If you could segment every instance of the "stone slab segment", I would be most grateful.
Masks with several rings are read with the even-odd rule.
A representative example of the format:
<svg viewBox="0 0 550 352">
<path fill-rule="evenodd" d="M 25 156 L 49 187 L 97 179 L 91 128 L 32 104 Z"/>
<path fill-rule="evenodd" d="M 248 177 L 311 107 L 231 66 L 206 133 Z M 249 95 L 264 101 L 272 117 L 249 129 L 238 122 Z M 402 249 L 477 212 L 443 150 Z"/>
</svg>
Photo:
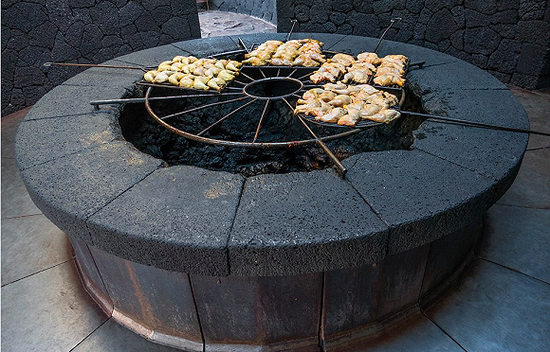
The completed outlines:
<svg viewBox="0 0 550 352">
<path fill-rule="evenodd" d="M 418 130 L 414 132 L 415 140 L 413 147 L 427 152 L 499 181 L 497 193 L 497 199 L 508 189 L 518 170 L 528 141 L 528 135 L 523 133 L 509 132 L 439 123 L 429 120 L 423 123 Z M 493 90 L 482 90 L 473 92 L 468 90 L 460 91 L 437 91 L 423 96 L 423 103 L 426 110 L 433 114 L 498 126 L 529 129 L 527 116 L 521 105 L 509 91 Z"/>
<path fill-rule="evenodd" d="M 22 177 L 31 197 L 40 210 L 62 230 L 72 237 L 83 240 L 88 243 L 93 242 L 85 225 L 86 220 L 92 215 L 126 191 L 162 165 L 162 161 L 140 152 L 126 142 L 114 142 L 90 148 L 23 171 Z"/>
<path fill-rule="evenodd" d="M 98 112 L 80 115 L 48 118 L 36 120 L 25 120 L 20 124 L 17 135 L 17 148 L 27 151 L 23 153 L 18 153 L 18 166 L 22 170 L 71 154 L 77 153 L 91 147 L 95 147 L 123 138 L 117 118 L 113 113 Z"/>
<path fill-rule="evenodd" d="M 545 351 L 550 344 L 550 324 L 548 318 L 550 311 L 550 285 L 516 272 L 506 269 L 494 264 L 479 260 L 477 266 L 467 276 L 459 288 L 435 306 L 427 311 L 428 316 L 467 351 L 487 351 L 491 350 L 508 351 Z"/>
<path fill-rule="evenodd" d="M 116 311 L 121 313 L 156 333 L 164 334 L 190 341 L 190 345 L 202 348 L 202 339 L 188 274 L 171 272 L 156 268 L 135 263 L 111 255 L 92 246 L 90 250 L 100 272 Z"/>
<path fill-rule="evenodd" d="M 266 348 L 273 351 L 293 350 L 308 351 L 318 351 L 318 340 L 322 287 L 322 273 L 305 275 L 268 277 L 248 277 L 230 276 L 225 278 L 196 275 L 190 275 L 204 338 L 206 352 L 231 350 L 240 351 L 254 351 Z"/>
<path fill-rule="evenodd" d="M 195 40 L 179 42 L 172 44 L 181 50 L 197 57 L 204 57 L 212 54 L 243 49 L 239 44 L 237 40 L 234 40 L 230 37 L 222 36 L 224 37 L 218 37 L 204 38 L 199 40 Z"/>
<path fill-rule="evenodd" d="M 37 215 L 11 219 L 2 219 L 2 235 L 1 239 L 2 249 L 2 285 L 4 285 L 40 271 L 44 270 L 68 260 L 72 257 L 70 248 L 66 235 L 42 215 Z"/>
<path fill-rule="evenodd" d="M 116 61 L 120 64 L 129 64 L 156 67 L 163 61 L 171 60 L 174 56 L 181 55 L 190 55 L 191 53 L 184 50 L 171 44 L 164 45 L 144 50 L 117 57 L 114 61 Z"/>
<path fill-rule="evenodd" d="M 495 78 L 475 66 L 461 60 L 452 60 L 438 64 L 432 64 L 432 58 L 437 56 L 427 51 L 426 60 L 421 59 L 421 52 L 412 57 L 416 60 L 426 61 L 428 65 L 422 69 L 414 69 L 410 71 L 408 77 L 413 89 L 421 95 L 431 92 L 436 92 L 444 90 L 458 91 L 463 90 L 507 90 L 506 86 Z M 403 45 L 402 48 L 407 48 Z"/>
<path fill-rule="evenodd" d="M 550 283 L 550 268 L 548 264 L 550 260 L 550 238 L 549 234 L 550 224 L 550 209 L 535 209 L 511 206 L 497 205 L 492 207 L 487 213 L 485 219 L 486 234 L 483 239 L 483 246 L 479 252 L 480 256 L 518 271 Z"/>
<path fill-rule="evenodd" d="M 428 258 L 429 244 L 394 255 L 387 256 L 379 262 L 361 267 L 325 272 L 323 311 L 323 326 L 324 346 L 328 352 L 339 348 L 352 340 L 368 339 L 383 329 L 393 315 L 411 308 L 413 312 L 408 314 L 418 314 L 419 310 L 415 307 L 421 289 L 425 266 Z"/>
<path fill-rule="evenodd" d="M 154 265 L 168 270 L 197 273 L 208 275 L 228 275 L 229 271 L 226 246 L 232 222 L 234 218 L 244 181 L 243 176 L 222 172 L 216 172 L 189 166 L 174 166 L 172 167 L 159 169 L 91 217 L 88 224 L 95 245 L 115 255 L 147 265 Z"/>
<path fill-rule="evenodd" d="M 77 75 L 70 78 L 62 83 L 64 85 L 73 86 L 116 87 L 120 88 L 121 87 L 131 88 L 135 82 L 141 80 L 143 76 L 143 71 L 136 69 L 125 69 L 103 68 L 90 68 Z M 127 66 L 131 67 L 132 66 L 137 67 L 142 65 L 134 65 L 115 59 L 101 63 L 106 65 Z M 103 99 L 115 99 L 119 97 L 113 96 L 104 95 Z"/>
<path fill-rule="evenodd" d="M 488 209 L 494 200 L 494 181 L 439 158 L 417 150 L 410 151 L 392 151 L 360 154 L 347 159 L 345 163 L 349 170 L 347 177 L 354 186 L 379 215 L 390 227 L 388 253 L 398 253 L 435 240 L 449 234 L 474 220 L 478 216 Z"/>
<path fill-rule="evenodd" d="M 2 287 L 2 335 L 1 347 L 3 351 L 69 351 L 102 324 L 107 318 L 87 294 L 80 284 L 74 262 L 70 261 L 30 277 Z"/>
<path fill-rule="evenodd" d="M 355 190 L 344 180 L 338 177 L 334 169 L 304 173 L 291 173 L 279 175 L 268 174 L 252 177 L 247 180 L 228 245 L 230 259 L 231 273 L 235 275 L 285 275 L 320 271 L 376 262 L 386 254 L 387 228 L 370 209 Z"/>
<path fill-rule="evenodd" d="M 115 86 L 111 85 L 99 86 L 78 86 L 80 87 L 60 85 L 54 89 L 41 99 L 39 103 L 35 104 L 26 116 L 24 121 L 35 120 L 54 117 L 79 115 L 84 114 L 90 114 L 94 112 L 94 108 L 89 102 L 93 100 L 104 99 L 117 99 L 123 97 L 127 92 L 123 86 Z M 115 76 L 110 78 L 116 80 Z M 113 111 L 106 108 L 109 111 Z"/>
<path fill-rule="evenodd" d="M 550 149 L 540 149 L 526 152 L 519 172 L 513 184 L 508 191 L 499 201 L 498 204 L 550 209 L 550 185 L 548 181 L 550 176 Z"/>
</svg>

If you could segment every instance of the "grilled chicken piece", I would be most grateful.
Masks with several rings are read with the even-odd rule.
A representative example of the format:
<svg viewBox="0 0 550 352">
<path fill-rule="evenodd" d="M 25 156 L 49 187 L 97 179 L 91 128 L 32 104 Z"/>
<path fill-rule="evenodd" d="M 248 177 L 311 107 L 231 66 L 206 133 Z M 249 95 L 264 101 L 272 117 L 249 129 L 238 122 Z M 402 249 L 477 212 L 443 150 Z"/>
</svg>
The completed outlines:
<svg viewBox="0 0 550 352">
<path fill-rule="evenodd" d="M 342 107 L 351 103 L 352 101 L 351 97 L 348 95 L 338 95 L 328 103 L 330 104 L 337 107 Z"/>
<path fill-rule="evenodd" d="M 374 65 L 379 65 L 381 61 L 381 60 L 376 53 L 365 52 L 358 55 L 357 56 L 357 61 L 370 63 Z"/>
<path fill-rule="evenodd" d="M 324 114 L 320 116 L 318 116 L 317 120 L 324 122 L 328 122 L 337 123 L 340 117 L 344 116 L 346 114 L 346 110 L 342 108 L 338 107 L 337 108 L 333 108 L 329 110 Z"/>
<path fill-rule="evenodd" d="M 382 110 L 378 113 L 374 115 L 370 116 L 367 117 L 367 119 L 378 122 L 388 123 L 400 117 L 400 113 L 398 111 L 391 109 L 385 109 L 383 110 Z"/>
<path fill-rule="evenodd" d="M 343 80 L 344 83 L 350 83 L 350 82 L 366 84 L 369 80 L 370 76 L 366 71 L 360 70 L 354 70 L 356 71 L 352 71 L 345 74 Z"/>
<path fill-rule="evenodd" d="M 404 79 L 397 75 L 393 75 L 385 74 L 374 78 L 374 83 L 383 86 L 390 86 L 393 84 L 403 87 L 405 82 Z"/>
<path fill-rule="evenodd" d="M 318 96 L 318 99 L 321 101 L 325 102 L 329 102 L 336 98 L 337 96 L 338 95 L 333 92 L 329 91 L 326 91 L 324 92 Z"/>
<path fill-rule="evenodd" d="M 331 58 L 331 62 L 337 62 L 342 64 L 346 66 L 351 66 L 355 61 L 353 57 L 353 56 L 345 54 L 339 53 L 338 53 Z"/>
<path fill-rule="evenodd" d="M 326 90 L 332 91 L 340 89 L 347 89 L 348 87 L 347 85 L 341 82 L 337 82 L 339 83 L 328 83 L 322 86 Z"/>
<path fill-rule="evenodd" d="M 321 107 L 322 103 L 320 101 L 316 100 L 310 100 L 303 104 L 299 105 L 298 104 L 295 110 L 294 109 L 294 114 L 302 113 L 309 114 L 310 111 L 315 108 Z"/>
<path fill-rule="evenodd" d="M 316 98 L 321 94 L 325 92 L 325 90 L 320 88 L 314 88 L 307 91 L 303 94 L 303 98 L 307 100 L 308 100 Z"/>
<path fill-rule="evenodd" d="M 191 75 L 186 75 L 186 76 L 182 78 L 179 82 L 179 86 L 185 88 L 193 88 L 194 82 L 194 77 Z"/>
<path fill-rule="evenodd" d="M 357 122 L 361 121 L 361 111 L 363 108 L 363 103 L 361 102 L 355 102 L 357 103 L 350 104 L 346 106 L 347 114 L 341 117 L 338 121 L 338 125 L 354 126 L 358 123 Z"/>
</svg>

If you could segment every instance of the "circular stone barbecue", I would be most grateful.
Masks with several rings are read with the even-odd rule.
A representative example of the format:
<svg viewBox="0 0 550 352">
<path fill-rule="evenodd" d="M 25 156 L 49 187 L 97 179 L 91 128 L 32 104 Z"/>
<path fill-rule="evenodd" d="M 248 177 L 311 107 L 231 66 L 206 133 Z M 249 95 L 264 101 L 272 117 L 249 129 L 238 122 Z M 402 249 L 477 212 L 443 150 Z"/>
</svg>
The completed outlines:
<svg viewBox="0 0 550 352">
<path fill-rule="evenodd" d="M 126 96 L 141 75 L 138 71 L 88 69 L 52 90 L 33 107 L 19 128 L 16 140 L 17 161 L 30 195 L 42 212 L 69 236 L 84 285 L 98 304 L 121 324 L 156 342 L 192 351 L 263 350 L 353 350 L 353 344 L 370 339 L 390 324 L 413 316 L 443 293 L 463 269 L 481 232 L 480 220 L 485 211 L 509 188 L 518 170 L 528 139 L 528 135 L 426 121 L 414 133 L 416 139 L 410 149 L 360 153 L 342 161 L 349 171 L 343 180 L 332 170 L 259 175 L 247 178 L 239 174 L 184 165 L 167 166 L 165 162 L 141 152 L 123 138 L 119 123 L 120 110 L 117 106 L 94 111 L 88 102 L 93 100 Z M 525 112 L 506 87 L 484 71 L 448 55 L 406 44 L 384 41 L 378 50 L 381 55 L 398 53 L 426 63 L 422 70 L 411 70 L 408 77 L 409 89 L 420 98 L 426 112 L 521 129 L 529 127 Z M 182 42 L 137 52 L 112 61 L 116 64 L 127 63 L 149 65 L 183 53 L 201 56 L 238 49 L 237 38 L 225 37 Z M 374 49 L 377 39 L 327 34 L 297 33 L 293 37 L 318 39 L 325 43 L 325 49 L 353 54 Z M 259 43 L 269 39 L 284 39 L 284 34 L 261 34 L 242 37 L 248 43 Z"/>
</svg>

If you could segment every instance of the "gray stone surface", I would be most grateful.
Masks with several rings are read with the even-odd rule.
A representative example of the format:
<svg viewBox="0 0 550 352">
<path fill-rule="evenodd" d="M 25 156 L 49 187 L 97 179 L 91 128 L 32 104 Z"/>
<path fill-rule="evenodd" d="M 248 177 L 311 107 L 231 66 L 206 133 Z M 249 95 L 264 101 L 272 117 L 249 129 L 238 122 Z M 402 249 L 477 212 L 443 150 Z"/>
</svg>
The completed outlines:
<svg viewBox="0 0 550 352">
<path fill-rule="evenodd" d="M 471 222 L 490 207 L 493 201 L 493 181 L 442 159 L 417 150 L 411 151 L 394 151 L 359 154 L 344 161 L 349 170 L 347 177 L 379 216 L 390 226 L 390 235 L 387 253 L 398 253 L 435 240 L 450 233 Z"/>
<path fill-rule="evenodd" d="M 1 196 L 2 200 L 1 205 L 1 213 L 2 219 L 9 218 L 32 215 L 40 214 L 41 212 L 32 201 L 21 178 L 20 172 L 15 159 L 7 158 L 2 157 L 1 164 Z"/>
<path fill-rule="evenodd" d="M 304 273 L 341 268 L 353 265 L 372 263 L 381 259 L 386 251 L 387 232 L 385 226 L 370 209 L 353 188 L 345 181 L 339 178 L 333 170 L 325 170 L 306 173 L 292 173 L 280 175 L 262 175 L 249 178 L 246 183 L 229 242 L 229 250 L 231 273 L 235 275 L 284 275 Z"/>
<path fill-rule="evenodd" d="M 447 53 L 476 65 L 483 69 L 489 68 L 495 76 L 504 82 L 532 89 L 549 86 L 550 82 L 548 68 L 550 64 L 549 47 L 550 43 L 549 18 L 544 16 L 549 12 L 548 4 L 543 1 L 507 1 L 495 3 L 494 1 L 368 1 L 331 1 L 317 2 L 307 1 L 277 0 L 277 23 L 279 32 L 287 32 L 293 24 L 289 21 L 293 19 L 299 21 L 295 30 L 305 32 L 323 32 L 378 37 L 389 24 L 392 18 L 401 17 L 401 21 L 397 23 L 387 32 L 386 39 L 419 45 Z M 246 11 L 241 7 L 237 12 Z"/>
<path fill-rule="evenodd" d="M 550 344 L 550 323 L 548 319 L 550 312 L 550 285 L 541 282 L 491 263 L 478 261 L 477 265 L 466 277 L 459 289 L 427 311 L 429 317 L 468 351 L 517 351 L 544 352 Z"/>
<path fill-rule="evenodd" d="M 88 225 L 92 234 L 94 245 L 118 256 L 145 264 L 178 271 L 198 273 L 209 275 L 229 275 L 226 245 L 244 181 L 243 176 L 210 171 L 190 166 L 175 166 L 158 170 L 90 218 Z"/>
<path fill-rule="evenodd" d="M 107 318 L 86 293 L 80 284 L 74 262 L 70 261 L 26 279 L 2 287 L 2 336 L 1 347 L 3 351 L 49 351 L 54 352 L 70 350 L 102 324 Z"/>
<path fill-rule="evenodd" d="M 72 86 L 60 85 L 54 89 L 40 100 L 39 104 L 35 104 L 25 118 L 25 121 L 62 116 L 71 116 L 85 114 L 90 114 L 94 112 L 94 108 L 89 102 L 93 100 L 110 98 L 114 99 L 122 97 L 126 92 L 123 86 L 111 86 L 107 85 L 101 86 Z M 112 111 L 108 108 L 103 108 L 109 111 Z"/>
<path fill-rule="evenodd" d="M 140 152 L 126 142 L 115 142 L 88 148 L 80 152 L 62 157 L 38 166 L 28 168 L 22 172 L 22 177 L 28 189 L 32 199 L 47 217 L 70 236 L 90 242 L 91 239 L 85 225 L 86 219 L 112 201 L 162 165 L 163 162 Z"/>
<path fill-rule="evenodd" d="M 550 100 L 548 94 L 536 93 L 521 89 L 510 89 L 514 95 L 520 102 L 529 116 L 530 126 L 532 130 L 540 131 L 550 133 L 550 117 L 548 113 L 550 110 Z M 531 149 L 545 147 L 550 147 L 550 137 L 531 134 L 529 137 L 528 149 Z"/>
<path fill-rule="evenodd" d="M 71 257 L 71 250 L 66 235 L 42 215 L 35 215 L 12 219 L 2 219 L 2 223 L 1 227 L 2 231 L 2 286 L 27 276 L 46 269 L 70 259 Z"/>
<path fill-rule="evenodd" d="M 404 351 L 411 352 L 464 352 L 458 345 L 442 331 L 428 319 L 423 316 L 420 316 L 408 322 L 405 325 L 389 333 L 383 334 L 376 340 L 367 342 L 363 342 L 355 346 L 349 346 L 340 350 L 334 350 L 334 352 L 341 352 L 350 351 L 353 347 L 358 352 L 400 352 Z"/>
<path fill-rule="evenodd" d="M 550 260 L 550 252 L 546 249 L 550 248 L 550 238 L 549 234 L 550 224 L 550 209 L 535 209 L 512 206 L 505 206 L 496 204 L 488 211 L 485 219 L 486 233 L 479 254 L 482 257 L 501 264 L 544 281 L 550 284 L 550 268 L 548 264 Z"/>
<path fill-rule="evenodd" d="M 421 125 L 419 129 L 415 131 L 415 142 L 413 147 L 423 150 L 460 165 L 468 169 L 501 181 L 503 188 L 507 188 L 510 180 L 516 173 L 528 140 L 527 135 L 518 133 L 446 124 L 428 120 Z M 445 115 L 454 118 L 506 127 L 529 128 L 525 112 L 520 104 L 509 91 L 493 90 L 476 90 L 440 91 L 434 88 L 433 93 L 429 93 L 429 87 L 422 86 L 426 91 L 422 98 L 426 110 L 431 113 L 439 115 Z M 498 198 L 504 193 L 499 191 Z"/>
<path fill-rule="evenodd" d="M 224 36 L 239 33 L 247 34 L 261 32 L 276 32 L 276 26 L 263 16 L 257 14 L 252 17 L 248 15 L 236 13 L 223 12 L 232 10 L 218 7 L 221 11 L 210 10 L 210 11 L 199 12 L 199 19 L 201 26 L 201 37 L 205 38 L 217 36 Z M 264 4 L 267 4 L 271 1 L 260 1 Z M 259 6 L 254 6 L 254 9 L 258 10 Z M 265 17 L 270 17 L 267 12 Z"/>
<path fill-rule="evenodd" d="M 34 150 L 34 153 L 28 152 L 23 154 L 19 154 L 18 165 L 21 170 L 44 163 L 63 156 L 81 151 L 88 148 L 111 142 L 116 139 L 122 139 L 120 127 L 114 113 L 99 112 L 87 114 L 23 121 L 19 127 L 17 138 L 18 148 L 26 150 Z"/>
<path fill-rule="evenodd" d="M 2 26 L 2 116 L 34 103 L 48 91 L 68 78 L 83 70 L 79 68 L 42 67 L 43 63 L 48 61 L 61 62 L 98 63 L 138 50 L 180 40 L 200 37 L 200 29 L 195 1 L 189 0 L 165 2 L 132 1 L 124 0 L 113 2 L 96 0 L 73 2 L 66 1 L 53 3 L 26 1 L 14 3 L 7 1 L 2 3 L 2 14 L 4 19 Z"/>
<path fill-rule="evenodd" d="M 48 153 L 66 155 L 61 158 L 39 156 L 53 161 L 27 169 L 24 173 L 33 197 L 48 216 L 71 235 L 97 245 L 107 251 L 137 262 L 194 273 L 252 275 L 273 275 L 305 273 L 371 263 L 383 258 L 387 250 L 386 227 L 347 183 L 339 179 L 332 170 L 300 174 L 258 176 L 249 180 L 235 221 L 227 250 L 227 236 L 239 195 L 231 193 L 230 203 L 221 203 L 224 210 L 208 219 L 197 209 L 190 218 L 174 219 L 174 227 L 195 229 L 197 234 L 211 223 L 219 227 L 205 232 L 219 231 L 210 238 L 179 233 L 147 220 L 153 211 L 140 213 L 135 204 L 149 209 L 150 187 L 153 194 L 163 192 L 167 179 L 151 186 L 147 180 L 116 198 L 160 166 L 160 162 L 135 151 L 123 142 L 84 147 L 78 132 L 66 143 L 45 143 Z M 441 167 L 464 188 L 449 195 L 439 208 L 424 203 L 419 209 L 411 194 L 411 205 L 418 212 L 389 211 L 388 222 L 391 226 L 390 253 L 406 250 L 443 236 L 443 221 L 453 221 L 457 229 L 486 209 L 493 200 L 508 187 L 519 165 L 526 139 L 518 135 L 503 142 L 487 139 L 491 132 L 483 130 L 482 136 L 471 131 L 461 134 L 452 130 L 442 137 L 418 134 L 419 148 L 440 156 L 448 162 L 420 152 L 385 152 L 378 154 L 387 171 L 396 167 L 391 155 L 415 155 L 432 168 Z M 382 52 L 402 51 L 414 57 L 428 57 L 427 67 L 411 75 L 412 88 L 423 94 L 424 103 L 429 111 L 445 113 L 449 111 L 466 114 L 475 121 L 493 122 L 496 118 L 524 127 L 525 114 L 501 83 L 472 66 L 440 53 L 406 44 L 387 41 L 381 47 Z M 41 126 L 54 126 L 57 121 L 75 122 L 73 126 L 67 125 L 59 135 L 71 135 L 68 129 L 81 127 L 70 115 L 89 113 L 89 101 L 99 98 L 123 96 L 123 89 L 109 85 L 86 87 L 79 86 L 87 77 L 99 84 L 99 73 L 94 70 L 72 79 L 75 83 L 58 87 L 33 108 L 24 124 L 35 123 Z M 191 52 L 199 56 L 238 48 L 238 35 L 177 43 L 128 55 L 116 60 L 144 65 L 161 61 L 183 52 Z M 377 41 L 371 38 L 325 34 L 319 36 L 329 49 L 359 53 Z M 145 164 L 138 166 L 116 161 L 102 180 L 75 181 L 91 171 L 94 164 L 97 175 L 107 168 L 106 157 L 118 159 L 117 148 L 134 155 Z M 476 78 L 475 90 L 452 91 L 447 78 L 460 82 L 463 76 Z M 246 43 L 258 43 L 267 39 L 284 38 L 284 33 L 262 33 L 242 37 Z M 295 198 L 296 190 L 311 197 L 310 202 L 323 204 L 323 210 L 312 207 L 299 217 L 295 215 L 304 204 L 306 198 Z M 461 164 L 464 154 L 456 152 L 465 148 L 477 148 L 485 151 L 479 159 L 469 157 Z M 178 191 L 174 190 L 174 200 L 165 204 L 179 212 L 189 212 L 187 204 L 178 203 Z M 77 181 L 81 194 L 91 193 L 95 181 L 102 186 L 90 196 L 80 197 L 71 190 Z M 82 225 L 89 216 L 98 212 L 90 225 L 92 237 Z M 278 188 L 282 192 L 269 198 L 264 193 L 271 188 Z M 431 216 L 435 211 L 439 220 L 428 225 L 426 209 Z M 137 215 L 129 217 L 118 216 L 120 209 Z M 350 179 L 361 179 L 365 174 L 351 172 Z M 415 237 L 408 234 L 411 229 L 421 230 L 422 234 Z M 341 194 L 349 194 L 353 202 L 343 202 Z M 127 75 L 122 84 L 132 84 L 133 76 Z M 69 175 L 70 182 L 60 181 L 60 174 Z M 33 149 L 22 142 L 17 145 L 22 150 Z M 108 133 L 115 133 L 113 126 L 104 126 Z M 24 152 L 28 159 L 36 160 L 31 152 Z M 179 253 L 175 262 L 167 253 Z M 295 37 L 310 37 L 312 33 L 302 33 Z M 330 212 L 326 207 L 327 202 L 334 202 Z M 91 129 L 96 132 L 94 119 L 90 121 Z M 312 193 L 310 183 L 319 184 Z M 373 183 L 359 182 L 358 188 Z M 291 181 L 297 189 L 285 187 Z M 25 157 L 19 157 L 20 164 L 24 165 Z M 118 177 L 121 173 L 128 176 L 125 180 Z M 151 243 L 155 244 L 156 251 L 151 252 Z M 78 94 L 82 99 L 68 99 Z M 203 209 L 212 208 L 207 201 Z M 117 81 L 114 77 L 105 79 L 111 82 Z M 258 207 L 258 202 L 266 203 L 264 207 Z M 402 216 L 401 212 L 408 213 L 412 217 Z M 380 178 L 380 188 L 386 185 Z M 495 106 L 495 101 L 506 101 Z M 399 196 L 399 190 L 390 195 Z M 457 143 L 448 143 L 449 138 Z M 264 208 L 273 208 L 267 213 Z"/>
<path fill-rule="evenodd" d="M 14 148 L 15 138 L 16 132 L 22 119 L 23 119 L 30 109 L 29 107 L 18 112 L 2 118 L 1 139 L 1 158 L 15 158 L 15 152 Z"/>
<path fill-rule="evenodd" d="M 499 201 L 498 204 L 550 209 L 550 184 L 548 180 L 550 176 L 550 149 L 539 149 L 526 152 L 521 169 L 516 179 L 517 181 Z"/>
</svg>

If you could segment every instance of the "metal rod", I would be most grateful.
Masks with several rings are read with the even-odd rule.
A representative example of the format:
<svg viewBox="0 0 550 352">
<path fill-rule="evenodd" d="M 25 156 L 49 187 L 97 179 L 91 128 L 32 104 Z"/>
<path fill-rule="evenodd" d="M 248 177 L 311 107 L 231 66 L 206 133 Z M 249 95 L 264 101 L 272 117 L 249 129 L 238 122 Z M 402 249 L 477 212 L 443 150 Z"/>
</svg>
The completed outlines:
<svg viewBox="0 0 550 352">
<path fill-rule="evenodd" d="M 238 41 L 241 46 L 245 49 L 247 53 L 250 53 L 250 51 L 248 47 L 246 45 L 242 39 L 243 38 L 238 37 Z"/>
<path fill-rule="evenodd" d="M 265 74 L 262 70 L 261 68 L 258 68 L 259 71 L 264 78 L 267 78 Z"/>
<path fill-rule="evenodd" d="M 48 62 L 44 62 L 42 66 L 49 67 L 53 65 L 56 66 L 84 67 L 90 67 L 107 68 L 122 69 L 141 70 L 147 73 L 147 69 L 145 67 L 137 66 L 130 66 L 116 65 L 94 64 L 71 63 Z"/>
<path fill-rule="evenodd" d="M 238 50 L 229 51 L 215 54 L 213 54 L 208 56 L 208 58 L 215 58 L 217 57 L 230 55 L 239 54 L 246 52 L 248 52 L 244 49 L 240 49 Z"/>
<path fill-rule="evenodd" d="M 263 110 L 256 130 L 255 135 L 253 139 L 253 143 L 256 143 L 258 137 L 265 117 L 268 109 L 269 103 L 270 105 L 270 100 L 266 100 L 266 103 Z"/>
<path fill-rule="evenodd" d="M 240 84 L 244 86 L 245 85 L 246 85 L 248 84 L 240 81 L 234 80 L 231 82 L 234 82 L 238 84 Z"/>
<path fill-rule="evenodd" d="M 291 19 L 293 20 L 289 20 L 292 22 L 292 26 L 287 36 L 285 41 L 289 41 L 292 33 L 297 22 L 297 20 L 295 19 Z"/>
<path fill-rule="evenodd" d="M 145 98 L 127 98 L 125 99 L 113 99 L 97 100 L 89 102 L 92 105 L 105 105 L 109 104 L 130 103 L 143 103 L 145 100 Z M 152 97 L 148 98 L 149 101 L 164 100 L 176 99 L 183 98 L 210 97 L 219 97 L 223 95 L 217 94 L 197 94 L 195 95 L 186 95 L 168 96 Z M 244 96 L 244 93 L 226 93 L 222 96 L 233 95 L 240 95 Z"/>
<path fill-rule="evenodd" d="M 301 123 L 305 126 L 308 131 L 314 138 L 319 146 L 320 146 L 333 162 L 336 166 L 341 177 L 344 178 L 347 170 L 337 157 L 336 157 L 324 142 L 317 136 L 300 115 L 296 115 Z M 291 104 L 284 98 L 283 99 L 286 104 L 293 110 L 294 110 Z"/>
<path fill-rule="evenodd" d="M 308 73 L 296 79 L 301 80 L 302 80 L 302 79 L 307 77 L 315 73 L 316 72 L 318 71 L 315 71 Z"/>
<path fill-rule="evenodd" d="M 200 136 L 207 132 L 211 129 L 217 126 L 223 122 L 225 120 L 237 112 L 256 101 L 258 99 L 251 99 L 253 100 L 249 101 L 237 108 L 227 114 L 211 125 L 207 127 L 203 130 L 196 135 Z"/>
<path fill-rule="evenodd" d="M 242 100 L 247 98 L 249 97 L 242 97 L 234 99 L 226 100 L 219 102 L 212 103 L 204 105 L 202 105 L 198 107 L 190 109 L 180 112 L 161 117 L 161 120 L 166 120 L 166 119 L 192 112 L 197 111 L 202 109 L 225 104 Z M 149 99 L 148 96 L 147 99 Z"/>
<path fill-rule="evenodd" d="M 254 81 L 254 78 L 251 77 L 243 72 L 242 73 L 242 69 L 240 73 L 240 74 L 244 76 L 250 80 L 250 81 Z"/>
<path fill-rule="evenodd" d="M 402 18 L 397 17 L 399 18 L 394 18 L 390 20 L 390 24 L 385 30 L 380 37 L 378 42 L 373 52 L 376 53 L 383 40 L 384 37 L 388 31 L 392 28 L 394 24 L 402 20 Z"/>
<path fill-rule="evenodd" d="M 279 77 L 281 68 L 278 68 L 276 75 L 276 77 Z"/>
<path fill-rule="evenodd" d="M 303 97 L 297 94 L 293 93 L 292 95 L 300 99 Z"/>
<path fill-rule="evenodd" d="M 291 78 L 294 73 L 299 69 L 295 68 L 287 77 Z"/>
<path fill-rule="evenodd" d="M 413 112 L 405 111 L 401 111 L 402 114 L 425 117 L 431 119 L 438 120 L 444 122 L 458 124 L 471 127 L 475 127 L 506 131 L 512 132 L 516 132 L 533 134 L 546 136 L 550 136 L 550 132 L 546 132 L 530 130 L 526 129 L 516 128 L 486 124 L 477 122 L 460 119 L 452 118 L 444 116 L 435 115 Z"/>
</svg>

